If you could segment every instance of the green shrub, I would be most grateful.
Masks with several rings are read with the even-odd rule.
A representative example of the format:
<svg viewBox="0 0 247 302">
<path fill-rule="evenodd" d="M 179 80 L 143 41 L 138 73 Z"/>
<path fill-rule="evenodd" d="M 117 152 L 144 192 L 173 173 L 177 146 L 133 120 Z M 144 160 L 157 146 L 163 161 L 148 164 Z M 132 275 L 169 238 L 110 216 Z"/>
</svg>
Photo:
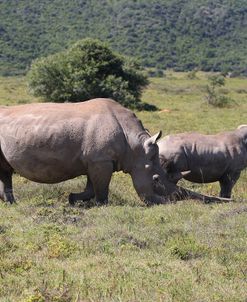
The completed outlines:
<svg viewBox="0 0 247 302">
<path fill-rule="evenodd" d="M 233 99 L 225 95 L 223 95 L 222 90 L 216 89 L 225 85 L 225 77 L 222 75 L 213 75 L 208 78 L 209 83 L 206 87 L 206 89 L 207 95 L 205 96 L 206 100 L 208 103 L 209 104 L 216 107 L 226 107 L 230 106 L 235 103 L 236 103 Z"/>
<path fill-rule="evenodd" d="M 42 96 L 46 101 L 59 102 L 74 102 L 83 101 L 98 97 L 107 97 L 112 98 L 127 107 L 140 109 L 140 98 L 142 90 L 148 83 L 147 77 L 143 74 L 139 64 L 135 60 L 125 57 L 113 52 L 106 44 L 98 40 L 88 39 L 84 39 L 71 46 L 68 50 L 60 53 L 36 60 L 32 63 L 31 68 L 28 74 L 29 86 L 31 93 L 35 96 Z"/>
</svg>

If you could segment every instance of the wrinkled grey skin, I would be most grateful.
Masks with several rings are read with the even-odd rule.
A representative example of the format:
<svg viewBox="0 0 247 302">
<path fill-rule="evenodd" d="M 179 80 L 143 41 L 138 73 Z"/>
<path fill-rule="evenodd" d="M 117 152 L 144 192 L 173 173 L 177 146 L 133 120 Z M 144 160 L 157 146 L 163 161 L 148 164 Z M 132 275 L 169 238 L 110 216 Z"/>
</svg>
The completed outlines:
<svg viewBox="0 0 247 302">
<path fill-rule="evenodd" d="M 161 136 L 161 132 L 151 137 L 137 118 L 134 113 L 112 100 L 106 99 L 96 99 L 81 103 L 68 104 L 57 104 L 51 103 L 22 105 L 8 107 L 0 106 L 0 121 L 0 195 L 1 199 L 11 202 L 15 202 L 12 186 L 12 175 L 14 171 L 30 180 L 41 183 L 58 183 L 82 175 L 87 175 L 87 184 L 85 190 L 80 193 L 71 193 L 68 201 L 72 204 L 79 200 L 85 201 L 95 197 L 99 204 L 107 204 L 110 179 L 114 171 L 122 171 L 131 175 L 135 189 L 142 200 L 149 204 L 158 204 L 186 198 L 194 198 L 206 201 L 218 201 L 218 199 L 200 195 L 178 187 L 168 181 L 165 173 L 162 169 L 159 162 L 157 140 Z"/>
<path fill-rule="evenodd" d="M 219 181 L 221 189 L 220 196 L 226 198 L 230 198 L 233 186 L 237 181 L 240 176 L 242 170 L 247 167 L 247 125 L 241 125 L 234 131 L 225 132 L 214 135 L 204 135 L 196 132 L 190 133 L 185 133 L 173 135 L 169 135 L 158 141 L 160 162 L 162 166 L 169 175 L 169 180 L 176 184 L 183 176 L 187 180 L 198 183 L 207 183 Z M 184 175 L 180 173 L 184 171 L 190 171 Z"/>
</svg>

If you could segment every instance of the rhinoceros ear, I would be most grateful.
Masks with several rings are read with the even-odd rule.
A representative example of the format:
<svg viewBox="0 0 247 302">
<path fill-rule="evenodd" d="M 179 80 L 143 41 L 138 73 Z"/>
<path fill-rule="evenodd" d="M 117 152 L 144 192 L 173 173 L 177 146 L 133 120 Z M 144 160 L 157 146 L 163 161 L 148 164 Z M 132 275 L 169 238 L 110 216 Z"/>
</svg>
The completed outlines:
<svg viewBox="0 0 247 302">
<path fill-rule="evenodd" d="M 156 143 L 158 139 L 162 136 L 162 132 L 160 129 L 160 131 L 145 141 L 146 146 L 147 145 L 151 145 Z"/>
</svg>

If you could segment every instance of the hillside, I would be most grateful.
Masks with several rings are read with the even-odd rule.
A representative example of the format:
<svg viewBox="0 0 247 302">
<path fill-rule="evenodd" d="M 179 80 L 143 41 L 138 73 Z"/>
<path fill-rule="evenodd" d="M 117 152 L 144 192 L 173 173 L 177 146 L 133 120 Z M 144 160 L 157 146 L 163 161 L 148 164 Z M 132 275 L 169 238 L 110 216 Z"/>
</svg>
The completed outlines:
<svg viewBox="0 0 247 302">
<path fill-rule="evenodd" d="M 173 68 L 177 70 L 188 70 L 196 67 L 205 70 L 233 70 L 246 73 L 247 57 L 247 0 L 241 0 L 110 0 L 92 1 L 80 0 L 67 1 L 57 0 L 52 1 L 46 0 L 11 0 L 1 0 L 0 5 L 0 47 L 1 51 L 0 56 L 1 63 L 0 68 L 0 73 L 5 75 L 25 72 L 33 58 L 50 54 L 64 49 L 71 43 L 79 39 L 87 37 L 99 38 L 108 42 L 116 50 L 127 55 L 132 55 L 140 59 L 145 66 L 155 66 L 159 68 Z"/>
</svg>

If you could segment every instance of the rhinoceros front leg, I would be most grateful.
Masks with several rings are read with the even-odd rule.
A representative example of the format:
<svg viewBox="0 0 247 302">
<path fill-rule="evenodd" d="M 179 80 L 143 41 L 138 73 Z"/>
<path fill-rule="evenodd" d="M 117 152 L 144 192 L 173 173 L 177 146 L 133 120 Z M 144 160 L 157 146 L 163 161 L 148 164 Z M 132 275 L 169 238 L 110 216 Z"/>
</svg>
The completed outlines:
<svg viewBox="0 0 247 302">
<path fill-rule="evenodd" d="M 96 203 L 101 204 L 107 204 L 108 202 L 109 185 L 113 171 L 113 162 L 109 161 L 107 162 L 98 162 L 92 163 L 89 167 L 89 176 L 92 182 L 96 200 Z"/>
<path fill-rule="evenodd" d="M 0 198 L 4 201 L 11 202 L 9 203 L 14 203 L 15 201 L 14 194 L 13 196 L 12 179 L 12 172 L 10 172 L 0 171 Z"/>
<path fill-rule="evenodd" d="M 107 204 L 108 202 L 109 185 L 113 171 L 113 162 L 94 162 L 89 164 L 88 173 L 87 184 L 84 192 L 78 193 L 71 193 L 69 197 L 69 203 L 73 205 L 77 201 L 81 200 L 86 201 L 92 198 L 96 197 L 96 202 L 100 204 Z"/>
<path fill-rule="evenodd" d="M 232 197 L 231 196 L 232 189 L 235 184 L 239 178 L 241 173 L 241 171 L 236 171 L 238 172 L 228 173 L 226 174 L 219 180 L 221 189 L 220 193 L 220 197 L 228 198 Z"/>
<path fill-rule="evenodd" d="M 78 193 L 71 193 L 69 196 L 69 202 L 72 206 L 73 205 L 78 201 L 88 201 L 93 198 L 95 197 L 94 188 L 93 190 L 93 185 L 88 175 L 87 177 L 87 183 L 84 192 Z"/>
</svg>

